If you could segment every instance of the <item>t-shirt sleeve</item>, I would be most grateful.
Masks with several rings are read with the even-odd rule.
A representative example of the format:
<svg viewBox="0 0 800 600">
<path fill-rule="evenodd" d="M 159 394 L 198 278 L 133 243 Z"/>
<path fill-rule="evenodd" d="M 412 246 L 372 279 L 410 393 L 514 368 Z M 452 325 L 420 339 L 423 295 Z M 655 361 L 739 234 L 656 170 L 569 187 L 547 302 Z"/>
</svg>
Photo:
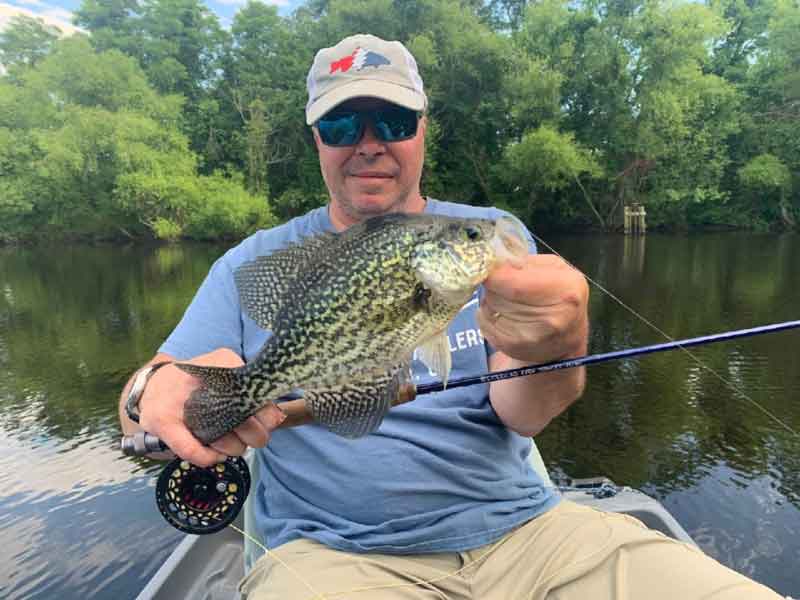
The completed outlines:
<svg viewBox="0 0 800 600">
<path fill-rule="evenodd" d="M 231 349 L 239 355 L 243 355 L 242 340 L 243 328 L 240 303 L 231 268 L 224 256 L 214 263 L 179 323 L 158 350 L 183 360 L 223 347 Z"/>
</svg>

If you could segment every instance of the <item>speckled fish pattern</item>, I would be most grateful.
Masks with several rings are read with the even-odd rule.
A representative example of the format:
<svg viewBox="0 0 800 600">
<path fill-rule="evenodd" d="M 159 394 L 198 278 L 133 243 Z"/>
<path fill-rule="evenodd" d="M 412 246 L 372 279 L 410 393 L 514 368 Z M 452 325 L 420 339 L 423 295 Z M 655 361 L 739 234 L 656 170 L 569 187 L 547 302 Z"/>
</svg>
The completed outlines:
<svg viewBox="0 0 800 600">
<path fill-rule="evenodd" d="M 301 391 L 316 422 L 347 438 L 364 436 L 377 428 L 396 397 L 402 384 L 409 381 L 409 366 L 414 349 L 445 335 L 447 326 L 486 277 L 495 260 L 496 221 L 428 215 L 391 214 L 372 218 L 341 233 L 324 233 L 242 265 L 234 274 L 243 309 L 257 324 L 273 333 L 255 359 L 246 365 L 235 369 L 178 364 L 183 370 L 200 378 L 203 383 L 187 402 L 184 417 L 189 429 L 206 444 L 227 433 L 260 409 L 293 391 Z"/>
</svg>

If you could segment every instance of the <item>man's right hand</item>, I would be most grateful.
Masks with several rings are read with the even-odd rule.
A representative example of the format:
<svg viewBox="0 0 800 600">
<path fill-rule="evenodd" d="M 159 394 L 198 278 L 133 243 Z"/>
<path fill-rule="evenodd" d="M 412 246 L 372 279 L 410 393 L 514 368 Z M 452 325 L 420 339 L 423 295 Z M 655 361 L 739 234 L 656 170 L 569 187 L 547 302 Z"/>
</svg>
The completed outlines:
<svg viewBox="0 0 800 600">
<path fill-rule="evenodd" d="M 178 456 L 196 465 L 207 467 L 222 461 L 228 456 L 238 456 L 243 454 L 248 446 L 257 448 L 267 445 L 271 433 L 285 418 L 284 413 L 272 404 L 258 412 L 232 431 L 206 446 L 193 436 L 184 423 L 183 414 L 184 405 L 193 391 L 201 385 L 199 380 L 173 365 L 166 365 L 152 375 L 139 402 L 140 424 L 141 428 L 157 436 Z M 242 358 L 230 349 L 222 348 L 183 362 L 206 366 L 237 367 L 243 364 Z M 170 355 L 158 354 L 153 361 L 174 360 Z M 133 423 L 128 421 L 123 428 L 128 431 Z"/>
</svg>

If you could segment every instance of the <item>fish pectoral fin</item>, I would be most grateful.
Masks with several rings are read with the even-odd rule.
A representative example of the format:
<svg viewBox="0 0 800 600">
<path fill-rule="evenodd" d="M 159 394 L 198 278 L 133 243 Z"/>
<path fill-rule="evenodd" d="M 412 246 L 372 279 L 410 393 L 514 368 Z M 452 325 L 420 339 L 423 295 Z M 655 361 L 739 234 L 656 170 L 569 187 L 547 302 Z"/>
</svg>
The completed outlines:
<svg viewBox="0 0 800 600">
<path fill-rule="evenodd" d="M 348 384 L 333 388 L 310 390 L 305 390 L 303 395 L 308 409 L 316 422 L 334 433 L 347 438 L 355 438 L 362 437 L 376 430 L 391 407 L 399 397 L 401 384 L 407 379 L 405 372 L 401 369 L 362 382 L 354 381 Z"/>
<path fill-rule="evenodd" d="M 446 330 L 425 341 L 418 349 L 418 358 L 432 371 L 439 375 L 442 379 L 445 388 L 446 386 L 452 366 L 452 360 Z"/>
</svg>

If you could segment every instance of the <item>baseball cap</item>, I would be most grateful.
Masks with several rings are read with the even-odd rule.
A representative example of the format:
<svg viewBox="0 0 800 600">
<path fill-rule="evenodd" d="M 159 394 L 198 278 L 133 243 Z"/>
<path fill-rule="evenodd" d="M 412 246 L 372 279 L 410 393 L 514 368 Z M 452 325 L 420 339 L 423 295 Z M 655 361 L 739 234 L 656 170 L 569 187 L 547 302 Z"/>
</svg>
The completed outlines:
<svg viewBox="0 0 800 600">
<path fill-rule="evenodd" d="M 355 97 L 370 97 L 379 98 L 416 111 L 423 111 L 428 105 L 415 59 L 402 43 L 395 41 L 387 41 L 372 35 L 359 34 L 345 38 L 333 47 L 318 50 L 307 77 L 308 101 L 306 108 L 306 122 L 310 126 L 326 113 L 339 104 Z"/>
</svg>

